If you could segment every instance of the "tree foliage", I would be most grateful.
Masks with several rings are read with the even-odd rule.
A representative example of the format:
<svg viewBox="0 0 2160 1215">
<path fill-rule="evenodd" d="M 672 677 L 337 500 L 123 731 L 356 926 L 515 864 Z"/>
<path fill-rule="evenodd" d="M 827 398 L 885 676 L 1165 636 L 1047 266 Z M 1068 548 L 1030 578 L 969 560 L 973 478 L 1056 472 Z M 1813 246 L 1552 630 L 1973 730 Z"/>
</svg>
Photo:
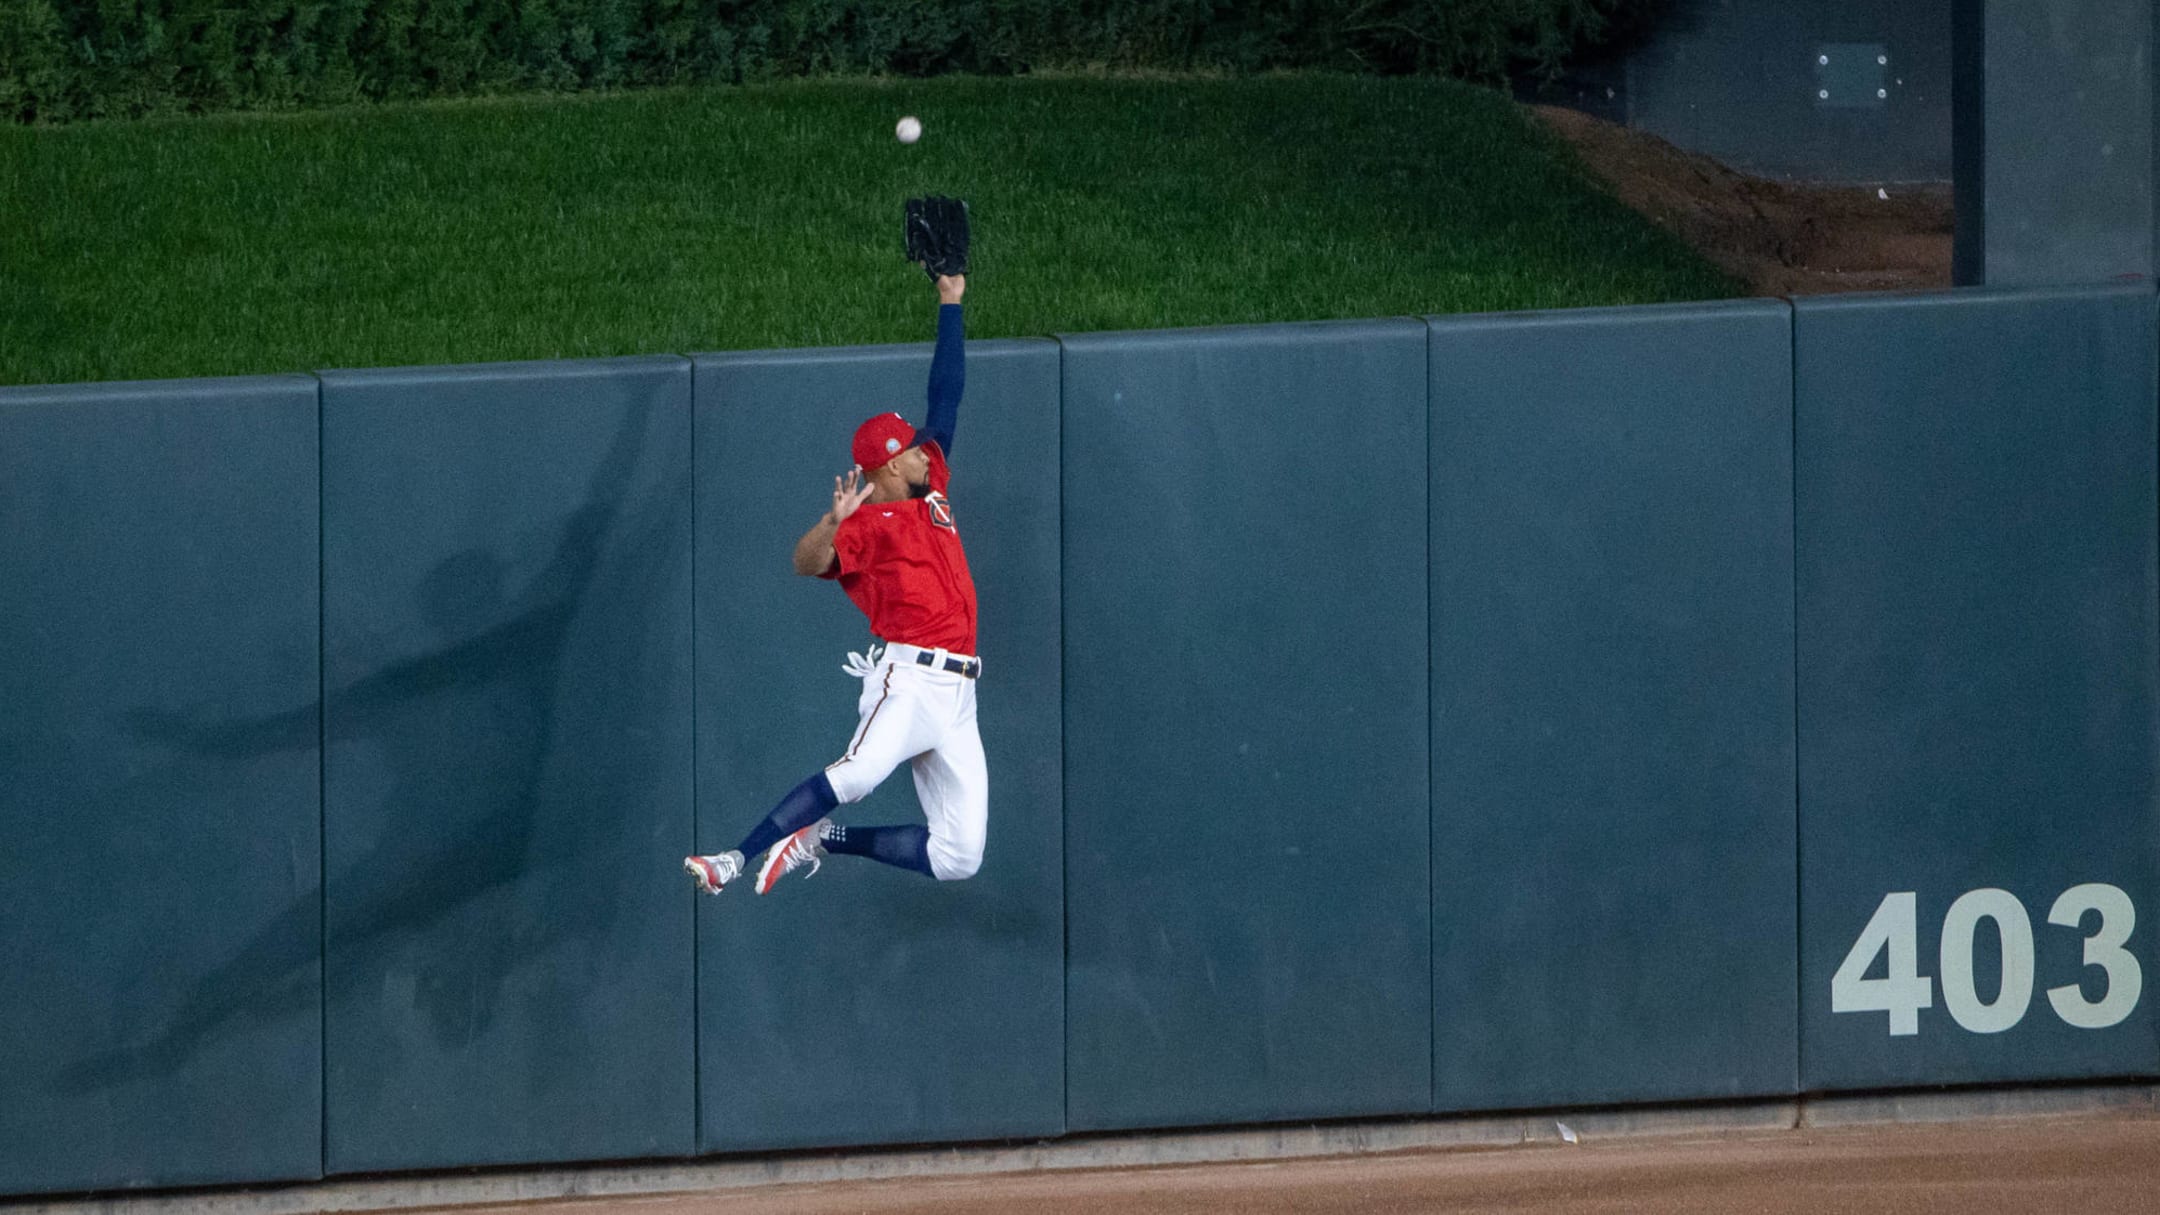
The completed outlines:
<svg viewBox="0 0 2160 1215">
<path fill-rule="evenodd" d="M 105 0 L 0 0 L 0 116 L 19 122 L 324 105 L 369 100 L 752 81 L 815 75 L 1014 74 L 1053 67 L 1254 72 L 1288 68 L 1438 74 L 1491 83 L 1522 72 L 1553 76 L 1573 57 L 1644 29 L 1671 0 Z"/>
</svg>

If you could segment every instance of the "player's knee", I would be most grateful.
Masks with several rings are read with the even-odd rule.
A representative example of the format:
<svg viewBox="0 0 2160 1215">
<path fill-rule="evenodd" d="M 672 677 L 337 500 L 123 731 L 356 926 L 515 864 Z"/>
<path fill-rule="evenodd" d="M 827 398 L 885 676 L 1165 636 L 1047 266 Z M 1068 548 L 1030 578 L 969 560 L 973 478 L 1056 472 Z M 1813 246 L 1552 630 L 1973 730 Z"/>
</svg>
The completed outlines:
<svg viewBox="0 0 2160 1215">
<path fill-rule="evenodd" d="M 979 871 L 983 857 L 983 844 L 981 840 L 958 840 L 932 835 L 927 849 L 933 875 L 940 881 L 956 881 L 969 879 Z"/>
<path fill-rule="evenodd" d="M 959 881 L 969 879 L 980 870 L 981 856 L 977 855 L 941 862 L 934 859 L 932 865 L 934 876 L 941 881 Z"/>
<path fill-rule="evenodd" d="M 823 773 L 833 794 L 836 804 L 847 805 L 861 801 L 881 783 L 883 775 L 856 761 L 844 759 L 827 767 Z"/>
</svg>

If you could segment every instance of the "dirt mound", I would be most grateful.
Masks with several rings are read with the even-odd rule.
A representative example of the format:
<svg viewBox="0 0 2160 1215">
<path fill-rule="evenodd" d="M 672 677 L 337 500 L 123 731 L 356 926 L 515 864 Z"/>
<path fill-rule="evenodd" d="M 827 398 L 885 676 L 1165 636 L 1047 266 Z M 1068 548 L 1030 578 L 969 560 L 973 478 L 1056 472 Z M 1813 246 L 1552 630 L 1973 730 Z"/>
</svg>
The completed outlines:
<svg viewBox="0 0 2160 1215">
<path fill-rule="evenodd" d="M 1573 148 L 1623 203 L 1682 238 L 1715 264 L 1744 280 L 1755 295 L 1803 295 L 1853 291 L 1938 289 L 1950 286 L 1954 225 L 1951 187 L 1946 183 L 1870 187 L 1814 185 L 1767 180 L 1738 173 L 1705 156 L 1686 152 L 1655 136 L 1563 107 L 1532 105 L 1530 110 Z"/>
</svg>

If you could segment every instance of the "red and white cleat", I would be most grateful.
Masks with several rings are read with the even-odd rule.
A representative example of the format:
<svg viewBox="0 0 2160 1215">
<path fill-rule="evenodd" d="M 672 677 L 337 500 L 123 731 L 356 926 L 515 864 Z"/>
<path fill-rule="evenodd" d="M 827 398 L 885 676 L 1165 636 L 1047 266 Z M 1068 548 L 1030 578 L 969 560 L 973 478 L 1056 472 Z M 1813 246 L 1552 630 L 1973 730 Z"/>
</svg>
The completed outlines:
<svg viewBox="0 0 2160 1215">
<path fill-rule="evenodd" d="M 767 855 L 758 875 L 756 890 L 761 895 L 767 893 L 780 878 L 806 864 L 811 866 L 809 877 L 819 870 L 826 851 L 820 842 L 821 832 L 830 819 L 822 819 L 798 830 L 774 845 Z"/>
<path fill-rule="evenodd" d="M 709 856 L 692 856 L 685 858 L 684 869 L 693 876 L 700 891 L 707 894 L 719 894 L 726 884 L 740 876 L 744 868 L 744 861 L 741 854 L 735 850 Z"/>
</svg>

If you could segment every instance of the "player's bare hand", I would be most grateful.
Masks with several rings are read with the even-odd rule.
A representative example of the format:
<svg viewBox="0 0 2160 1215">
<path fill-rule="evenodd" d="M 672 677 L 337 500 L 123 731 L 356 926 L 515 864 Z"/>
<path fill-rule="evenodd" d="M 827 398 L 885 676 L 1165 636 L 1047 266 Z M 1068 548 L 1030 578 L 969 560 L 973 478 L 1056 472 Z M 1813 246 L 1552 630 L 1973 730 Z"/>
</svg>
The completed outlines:
<svg viewBox="0 0 2160 1215">
<path fill-rule="evenodd" d="M 860 468 L 854 468 L 843 477 L 836 476 L 832 504 L 832 516 L 836 525 L 851 516 L 869 497 L 873 488 L 865 479 Z"/>
<path fill-rule="evenodd" d="M 937 276 L 935 281 L 941 304 L 961 304 L 966 286 L 966 275 Z"/>
</svg>

